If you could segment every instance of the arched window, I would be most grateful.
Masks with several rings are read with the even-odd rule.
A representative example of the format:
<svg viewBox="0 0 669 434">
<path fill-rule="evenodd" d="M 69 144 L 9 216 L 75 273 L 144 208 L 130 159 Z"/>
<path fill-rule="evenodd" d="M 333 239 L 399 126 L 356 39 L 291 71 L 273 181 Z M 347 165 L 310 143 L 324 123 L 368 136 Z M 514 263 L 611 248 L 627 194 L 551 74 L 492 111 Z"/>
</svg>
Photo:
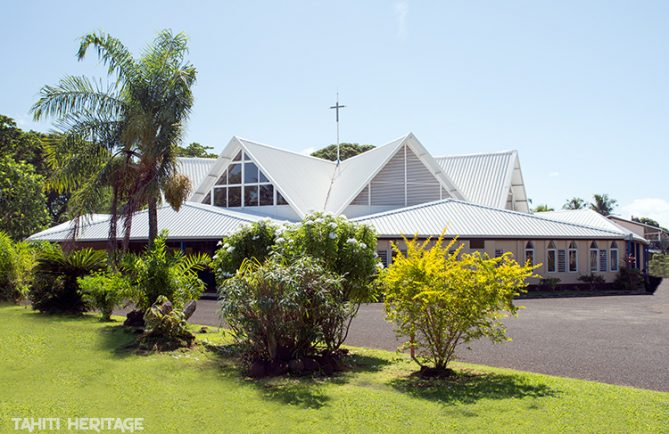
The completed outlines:
<svg viewBox="0 0 669 434">
<path fill-rule="evenodd" d="M 534 263 L 534 255 L 535 249 L 534 245 L 532 241 L 528 241 L 526 244 L 525 249 L 525 257 L 526 263 L 528 260 L 531 265 L 535 264 Z"/>
<path fill-rule="evenodd" d="M 552 273 L 557 272 L 557 249 L 555 244 L 552 240 L 548 245 L 547 250 L 546 263 L 547 261 L 547 272 Z"/>
<path fill-rule="evenodd" d="M 609 251 L 610 263 L 610 271 L 614 271 L 615 272 L 619 271 L 619 253 L 618 246 L 616 240 L 611 243 L 610 253 Z"/>
<path fill-rule="evenodd" d="M 590 245 L 589 256 L 589 264 L 590 272 L 597 272 L 598 270 L 598 264 L 599 250 L 598 245 L 596 241 L 592 241 Z"/>
<path fill-rule="evenodd" d="M 568 251 L 568 271 L 571 273 L 578 273 L 578 249 L 577 244 L 574 240 L 569 244 Z"/>
</svg>

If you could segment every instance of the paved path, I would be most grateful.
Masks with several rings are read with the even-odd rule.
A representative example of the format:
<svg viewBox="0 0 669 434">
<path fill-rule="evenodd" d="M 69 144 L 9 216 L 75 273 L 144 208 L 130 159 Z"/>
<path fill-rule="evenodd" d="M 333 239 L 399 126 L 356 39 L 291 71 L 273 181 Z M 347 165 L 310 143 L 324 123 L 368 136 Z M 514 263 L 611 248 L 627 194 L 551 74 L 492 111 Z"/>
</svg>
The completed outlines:
<svg viewBox="0 0 669 434">
<path fill-rule="evenodd" d="M 665 391 L 669 391 L 669 281 L 665 280 L 654 295 L 614 296 L 523 300 L 518 303 L 527 307 L 519 315 L 506 321 L 512 342 L 494 345 L 482 341 L 473 343 L 471 351 L 463 348 L 457 352 L 461 360 L 488 365 L 577 378 Z M 390 324 L 384 321 L 383 304 L 370 304 L 362 306 L 351 328 L 346 344 L 390 350 L 395 350 L 398 345 Z M 191 319 L 193 323 L 218 325 L 216 301 L 204 300 L 198 303 L 198 309 Z"/>
</svg>

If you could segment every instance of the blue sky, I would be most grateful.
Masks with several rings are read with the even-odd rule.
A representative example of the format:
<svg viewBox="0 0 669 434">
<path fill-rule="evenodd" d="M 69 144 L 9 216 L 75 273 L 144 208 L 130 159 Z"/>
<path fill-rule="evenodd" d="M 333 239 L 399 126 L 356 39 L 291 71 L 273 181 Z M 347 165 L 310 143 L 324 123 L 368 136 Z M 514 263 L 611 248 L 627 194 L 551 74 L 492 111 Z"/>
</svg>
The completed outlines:
<svg viewBox="0 0 669 434">
<path fill-rule="evenodd" d="M 190 59 L 200 72 L 194 90 L 196 99 L 186 139 L 221 148 L 235 135 L 302 152 L 335 142 L 333 103 L 338 89 L 342 104 L 341 141 L 382 144 L 411 131 L 435 155 L 518 149 L 530 198 L 559 209 L 569 196 L 591 197 L 593 193 L 606 193 L 619 200 L 618 215 L 649 215 L 669 227 L 669 199 L 665 170 L 669 153 L 669 2 L 665 1 L 355 1 L 332 2 L 186 2 L 156 1 L 76 2 L 27 1 L 4 5 L 0 35 L 3 60 L 0 70 L 0 113 L 14 117 L 22 128 L 48 131 L 49 123 L 34 124 L 28 112 L 41 87 L 69 74 L 105 75 L 93 53 L 81 63 L 74 58 L 80 35 L 101 29 L 116 36 L 137 54 L 164 27 L 190 35 Z"/>
</svg>

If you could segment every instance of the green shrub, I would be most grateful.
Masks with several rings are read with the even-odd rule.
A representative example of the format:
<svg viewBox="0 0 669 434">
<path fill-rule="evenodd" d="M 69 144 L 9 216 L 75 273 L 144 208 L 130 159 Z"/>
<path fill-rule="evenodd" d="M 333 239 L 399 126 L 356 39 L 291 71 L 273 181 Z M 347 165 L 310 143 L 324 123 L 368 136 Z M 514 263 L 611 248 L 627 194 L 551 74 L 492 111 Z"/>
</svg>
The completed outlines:
<svg viewBox="0 0 669 434">
<path fill-rule="evenodd" d="M 377 241 L 374 229 L 366 225 L 352 222 L 342 215 L 337 217 L 327 213 L 316 212 L 306 216 L 301 223 L 289 226 L 278 230 L 274 252 L 291 262 L 303 257 L 309 256 L 319 260 L 324 268 L 338 275 L 343 277 L 344 297 L 354 302 L 367 302 L 375 300 L 376 293 L 372 284 L 378 273 L 380 262 L 376 254 L 376 247 Z"/>
<path fill-rule="evenodd" d="M 68 252 L 64 252 L 59 244 L 47 245 L 38 253 L 33 275 L 33 283 L 29 293 L 33 308 L 42 312 L 51 313 L 81 313 L 89 310 L 78 284 L 77 279 L 97 271 L 105 270 L 107 263 L 107 254 L 103 251 L 94 250 L 89 248 Z"/>
<path fill-rule="evenodd" d="M 15 242 L 6 234 L 0 231 L 0 301 L 18 302 L 26 296 L 32 279 L 32 269 L 35 263 L 35 252 L 31 245 L 25 242 Z"/>
<path fill-rule="evenodd" d="M 225 239 L 225 242 L 219 242 L 220 247 L 217 251 L 213 259 L 213 267 L 217 274 L 217 280 L 222 281 L 234 275 L 245 259 L 254 259 L 262 263 L 268 257 L 274 244 L 278 227 L 269 220 L 262 220 L 242 227 L 236 232 Z"/>
<path fill-rule="evenodd" d="M 304 218 L 301 223 L 277 227 L 267 222 L 259 222 L 242 229 L 226 239 L 226 243 L 217 251 L 214 262 L 214 266 L 219 287 L 236 272 L 242 260 L 255 260 L 260 262 L 269 255 L 278 263 L 295 263 L 304 258 L 313 258 L 322 269 L 341 279 L 341 290 L 330 293 L 333 315 L 319 325 L 320 332 L 325 336 L 324 343 L 328 350 L 334 352 L 341 346 L 348 332 L 350 324 L 358 309 L 360 303 L 374 301 L 377 296 L 377 288 L 374 282 L 379 270 L 380 262 L 376 254 L 376 236 L 374 230 L 368 226 L 351 222 L 342 216 L 338 217 L 324 213 L 312 213 Z"/>
<path fill-rule="evenodd" d="M 625 290 L 639 290 L 644 289 L 645 284 L 644 277 L 640 270 L 635 269 L 626 267 L 621 267 L 618 273 L 614 282 L 614 286 L 618 289 Z"/>
<path fill-rule="evenodd" d="M 552 290 L 555 290 L 560 282 L 561 282 L 561 278 L 543 278 L 545 279 L 541 279 L 540 287 L 541 285 L 542 289 Z"/>
<path fill-rule="evenodd" d="M 160 296 L 164 296 L 173 304 L 176 309 L 182 309 L 187 302 L 197 299 L 205 289 L 205 283 L 199 279 L 197 272 L 204 269 L 211 259 L 205 254 L 186 255 L 180 251 L 170 251 L 166 245 L 167 233 L 163 232 L 157 237 L 152 246 L 147 246 L 146 250 L 142 255 L 128 254 L 123 258 L 121 266 L 122 271 L 127 274 L 130 280 L 131 288 L 130 296 L 140 310 L 144 312 L 154 304 Z"/>
<path fill-rule="evenodd" d="M 652 256 L 650 260 L 648 269 L 649 275 L 653 276 L 662 277 L 669 277 L 669 255 L 657 253 Z"/>
<path fill-rule="evenodd" d="M 113 272 L 101 272 L 78 278 L 77 282 L 83 294 L 84 302 L 93 306 L 101 313 L 103 321 L 109 321 L 114 308 L 120 305 L 123 301 L 130 293 L 130 282 L 119 273 Z"/>
<path fill-rule="evenodd" d="M 177 348 L 191 345 L 195 338 L 193 334 L 188 331 L 187 322 L 182 311 L 174 308 L 172 303 L 164 296 L 160 294 L 155 302 L 146 312 L 144 316 L 144 320 L 146 325 L 145 333 L 140 337 L 140 347 L 150 350 L 172 350 Z"/>
<path fill-rule="evenodd" d="M 578 280 L 585 283 L 589 283 L 589 290 L 595 290 L 601 285 L 605 283 L 605 280 L 603 276 L 593 273 L 589 273 L 591 274 L 579 276 Z"/>
<path fill-rule="evenodd" d="M 249 361 L 286 361 L 315 353 L 317 346 L 323 345 L 332 352 L 339 346 L 338 332 L 332 324 L 338 324 L 342 321 L 338 317 L 347 317 L 353 304 L 340 302 L 343 290 L 342 279 L 324 268 L 319 262 L 309 257 L 300 258 L 290 264 L 275 257 L 261 264 L 256 261 L 245 261 L 234 277 L 224 281 L 219 290 L 222 318 L 230 328 Z"/>
<path fill-rule="evenodd" d="M 406 258 L 394 244 L 396 254 L 394 262 L 380 275 L 386 291 L 385 305 L 388 319 L 395 323 L 398 336 L 410 338 L 403 346 L 411 351 L 412 358 L 423 368 L 428 369 L 426 363 L 431 363 L 437 372 L 445 372 L 459 344 L 483 337 L 499 342 L 506 340 L 506 329 L 501 320 L 508 314 L 515 315 L 518 309 L 513 303 L 513 298 L 525 289 L 529 277 L 539 277 L 532 273 L 536 266 L 518 264 L 508 253 L 500 257 L 491 258 L 478 252 L 461 254 L 462 246 L 455 248 L 456 239 L 445 245 L 441 237 L 429 248 L 430 240 L 421 243 L 416 240 L 405 240 L 407 247 Z"/>
</svg>

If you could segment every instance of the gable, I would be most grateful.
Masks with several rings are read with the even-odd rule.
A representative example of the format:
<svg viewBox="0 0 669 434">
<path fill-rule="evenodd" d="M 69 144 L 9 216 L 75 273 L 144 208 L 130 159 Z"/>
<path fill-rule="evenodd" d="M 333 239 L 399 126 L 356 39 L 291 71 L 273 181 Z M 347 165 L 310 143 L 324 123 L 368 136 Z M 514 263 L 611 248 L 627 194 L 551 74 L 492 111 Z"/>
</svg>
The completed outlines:
<svg viewBox="0 0 669 434">
<path fill-rule="evenodd" d="M 417 156 L 413 150 L 405 143 L 397 150 L 395 154 L 353 200 L 351 204 L 360 205 L 368 205 L 373 207 L 384 206 L 402 207 L 442 199 L 443 189 L 441 183 Z"/>
<path fill-rule="evenodd" d="M 496 153 L 453 156 L 434 158 L 440 167 L 449 175 L 463 195 L 465 200 L 483 205 L 525 212 L 529 212 L 529 208 L 519 160 L 516 150 Z"/>
</svg>

